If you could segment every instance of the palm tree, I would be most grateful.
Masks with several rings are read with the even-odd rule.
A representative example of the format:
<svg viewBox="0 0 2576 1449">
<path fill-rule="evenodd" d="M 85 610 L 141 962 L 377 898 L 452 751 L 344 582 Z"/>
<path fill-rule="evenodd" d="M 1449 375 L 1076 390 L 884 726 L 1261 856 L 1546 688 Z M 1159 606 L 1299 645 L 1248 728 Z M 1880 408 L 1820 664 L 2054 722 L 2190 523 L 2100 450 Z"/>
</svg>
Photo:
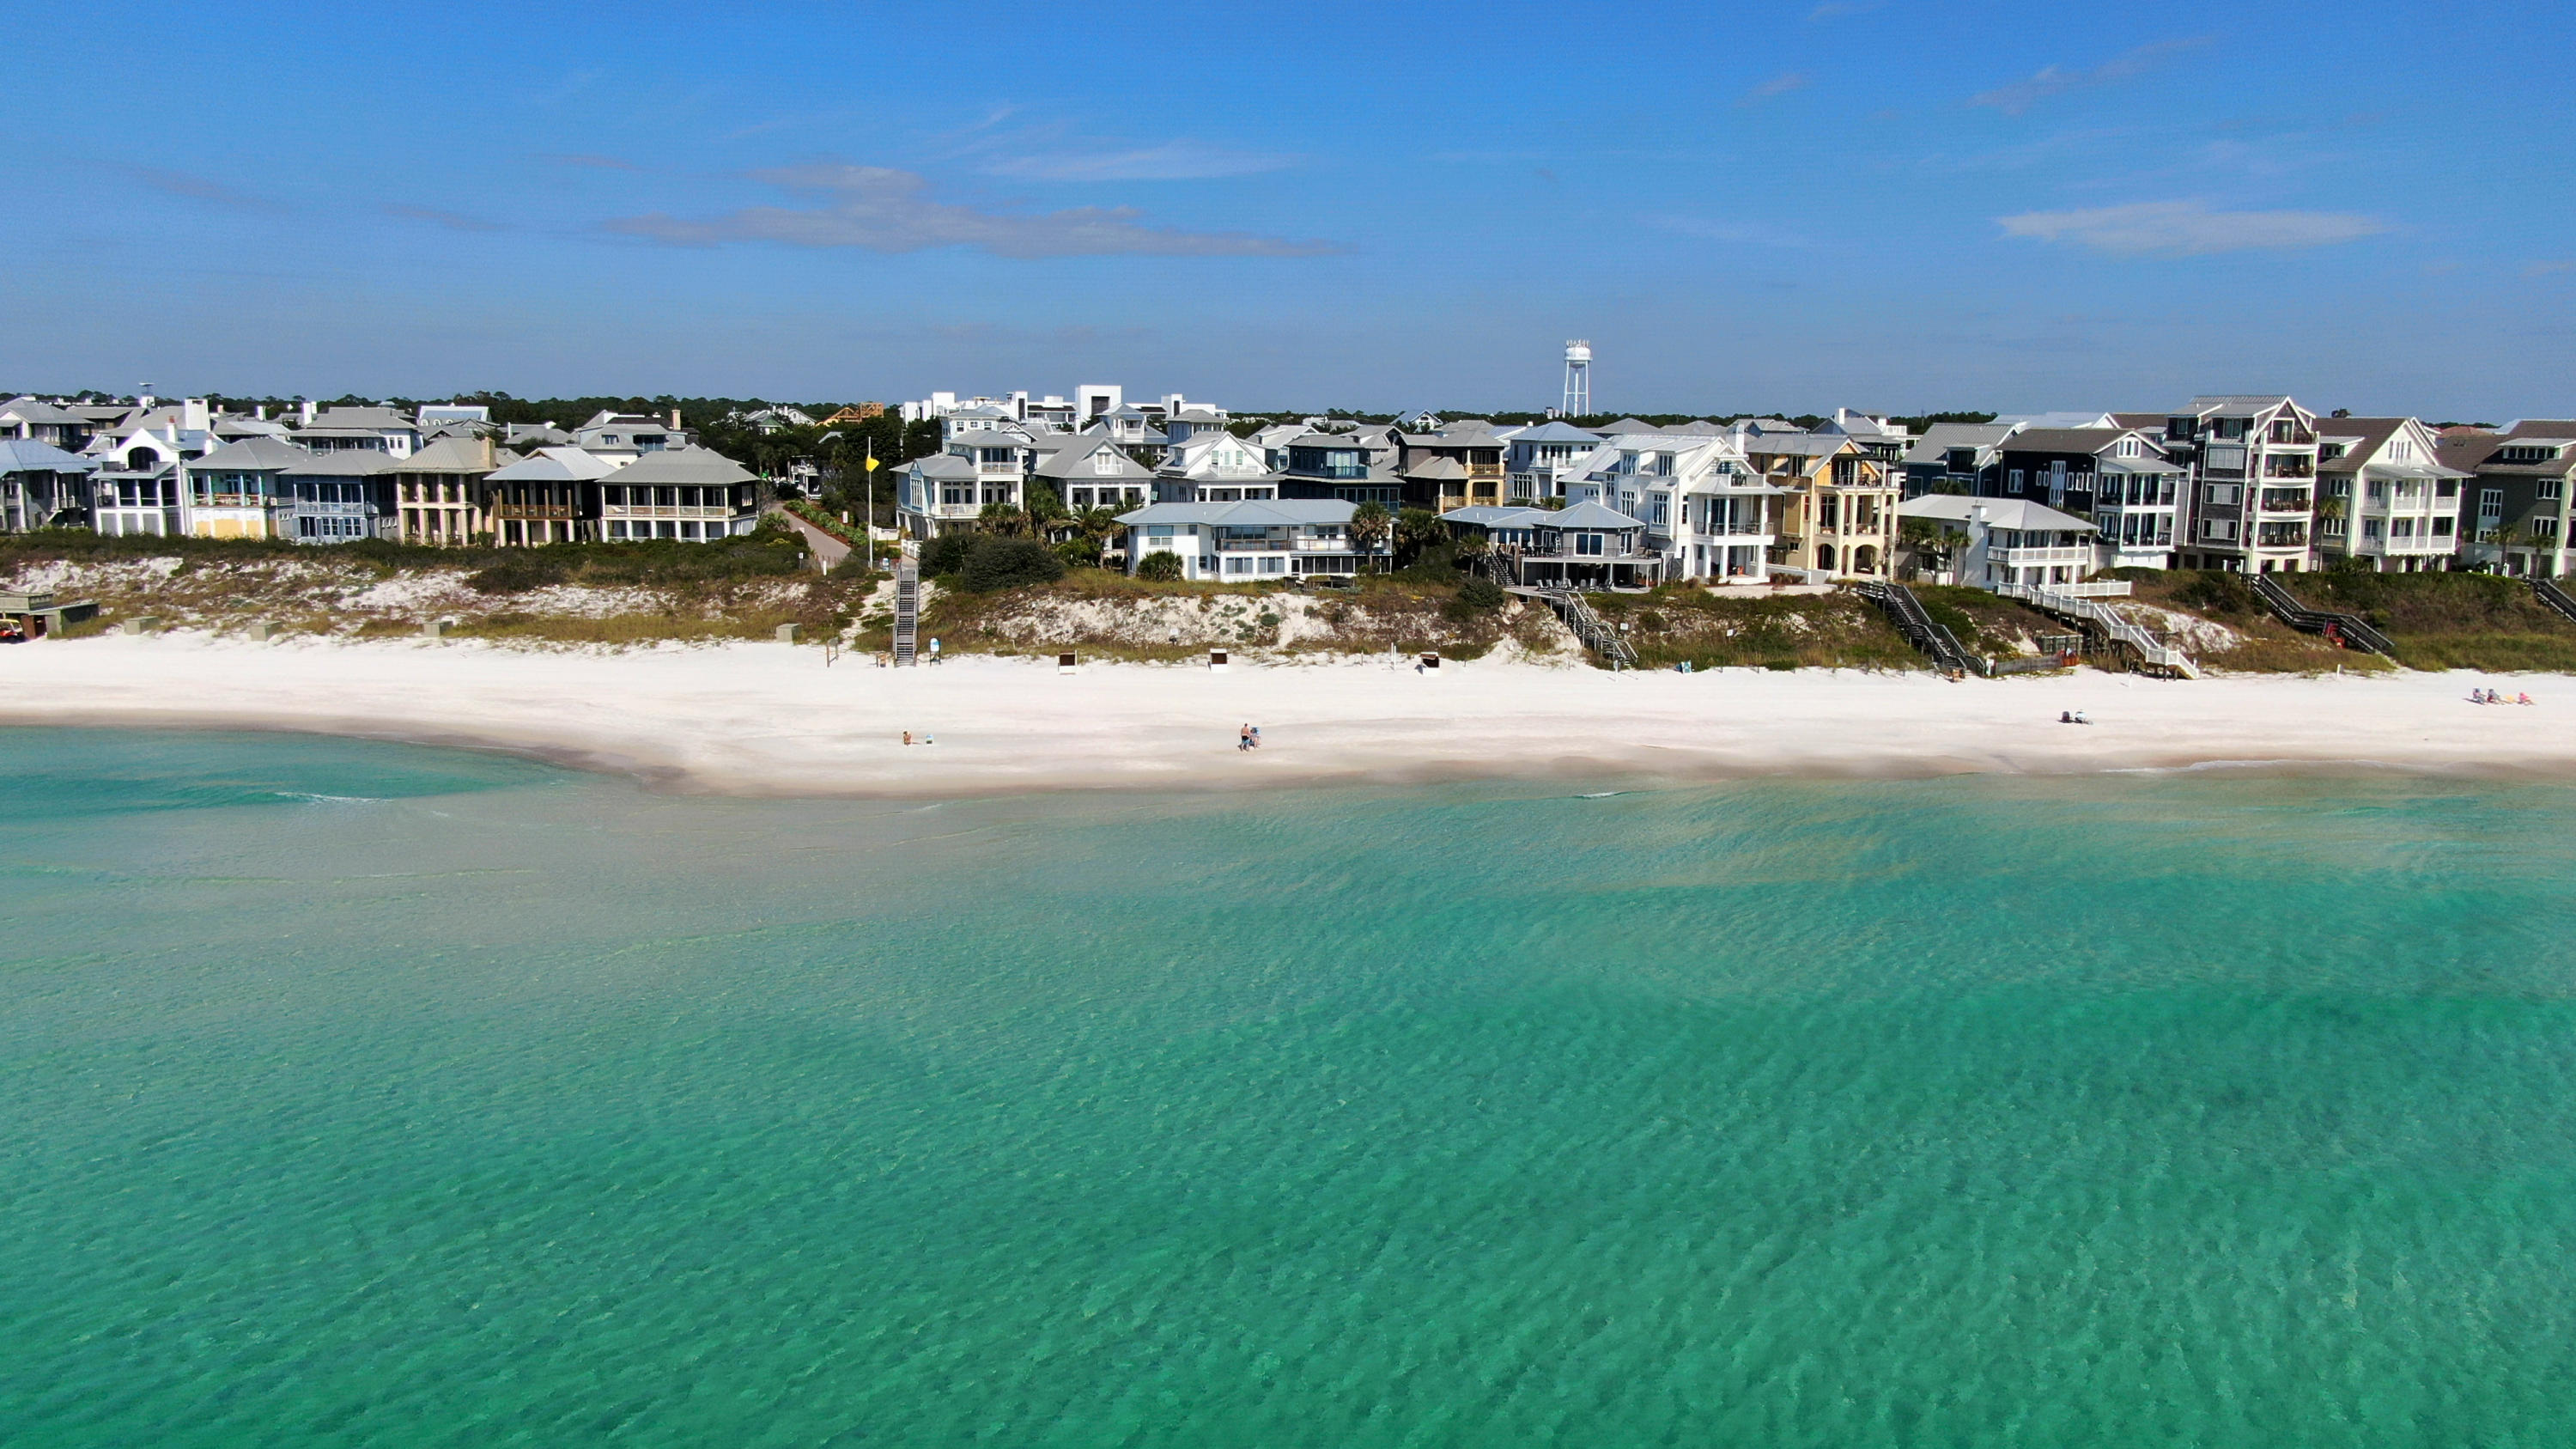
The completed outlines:
<svg viewBox="0 0 2576 1449">
<path fill-rule="evenodd" d="M 1365 558 L 1374 556 L 1382 552 L 1392 532 L 1393 518 L 1382 504 L 1372 500 L 1358 505 L 1348 525 L 1349 536 Z"/>
<path fill-rule="evenodd" d="M 1025 519 L 1032 532 L 1052 541 L 1054 528 L 1069 517 L 1056 490 L 1050 486 L 1039 484 L 1026 489 Z"/>
<path fill-rule="evenodd" d="M 1095 561 L 1121 530 L 1115 511 L 1107 507 L 1093 506 L 1081 510 L 1073 515 L 1071 522 L 1076 534 L 1091 546 Z"/>
<path fill-rule="evenodd" d="M 1418 558 L 1424 549 L 1441 538 L 1445 532 L 1436 512 L 1421 508 L 1405 508 L 1395 517 L 1394 534 L 1399 555 L 1409 563 Z"/>
<path fill-rule="evenodd" d="M 1018 507 L 1007 502 L 998 501 L 984 504 L 978 516 L 978 523 L 987 532 L 1006 537 L 1018 535 L 1027 523 L 1027 515 Z"/>
</svg>

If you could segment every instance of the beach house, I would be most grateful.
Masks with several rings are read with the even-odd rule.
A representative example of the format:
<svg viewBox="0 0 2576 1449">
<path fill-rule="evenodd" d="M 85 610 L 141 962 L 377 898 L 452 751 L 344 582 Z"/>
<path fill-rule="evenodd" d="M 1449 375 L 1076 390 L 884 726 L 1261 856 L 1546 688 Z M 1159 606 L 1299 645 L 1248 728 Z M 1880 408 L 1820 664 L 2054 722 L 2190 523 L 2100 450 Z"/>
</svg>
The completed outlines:
<svg viewBox="0 0 2576 1449">
<path fill-rule="evenodd" d="M 598 483 L 619 471 L 619 463 L 575 447 L 544 447 L 517 461 L 503 463 L 482 476 L 482 504 L 494 542 L 507 546 L 535 546 L 553 543 L 595 540 L 601 536 Z M 482 444 L 487 458 L 491 452 L 488 440 Z"/>
<path fill-rule="evenodd" d="M 2136 428 L 2090 425 L 2073 428 L 2032 426 L 2019 428 L 1994 446 L 1995 460 L 1978 495 L 2042 503 L 2054 511 L 2091 518 L 2106 552 L 2101 567 L 2170 568 L 2189 484 L 2189 471 L 2167 454 L 2161 437 Z"/>
<path fill-rule="evenodd" d="M 1558 508 L 1480 505 L 1452 511 L 1441 518 L 1455 536 L 1481 538 L 1493 564 L 1508 582 L 1522 587 L 1621 590 L 1650 588 L 1664 578 L 1667 556 L 1655 547 L 1645 522 L 1596 501 L 1584 500 Z"/>
<path fill-rule="evenodd" d="M 1959 540 L 1949 582 L 1990 589 L 2002 584 L 2063 587 L 2082 583 L 2102 564 L 2096 525 L 2031 499 L 1995 499 L 1935 493 L 1903 502 L 1897 509 L 1903 518 L 1924 521 Z"/>
<path fill-rule="evenodd" d="M 402 541 L 454 547 L 472 543 L 492 532 L 483 508 L 482 480 L 496 468 L 496 451 L 490 439 L 446 437 L 432 442 L 399 461 L 391 476 Z"/>
<path fill-rule="evenodd" d="M 2474 475 L 2439 462 L 2438 439 L 2419 419 L 2398 417 L 2361 418 L 2347 415 L 2317 418 L 2318 452 L 2315 512 L 2315 555 L 2319 566 L 2349 563 L 2384 572 L 2434 571 L 2448 567 L 2460 549 L 2461 486 Z"/>
<path fill-rule="evenodd" d="M 1246 582 L 1306 576 L 1348 576 L 1361 571 L 1362 559 L 1348 529 L 1357 506 L 1344 501 L 1268 499 L 1236 502 L 1156 503 L 1119 515 L 1118 522 L 1128 530 L 1127 565 L 1132 574 L 1156 553 L 1179 555 L 1183 578 L 1196 580 Z"/>
<path fill-rule="evenodd" d="M 2459 556 L 2469 565 L 2519 576 L 2560 576 L 2569 572 L 2571 531 L 2570 492 L 2576 490 L 2576 420 L 2521 420 L 2498 432 L 2448 432 L 2438 439 L 2437 460 L 2448 469 L 2473 475 L 2462 483 Z"/>
<path fill-rule="evenodd" d="M 600 479 L 602 532 L 609 541 L 652 539 L 710 541 L 754 531 L 761 505 L 757 477 L 732 460 L 706 448 L 691 445 L 651 450 Z"/>
<path fill-rule="evenodd" d="M 2163 441 L 2165 454 L 2191 470 L 2186 525 L 2176 543 L 2181 567 L 2248 572 L 2298 572 L 2309 568 L 2318 445 L 2315 415 L 2283 395 L 2218 395 L 2199 397 L 2167 417 Z"/>
<path fill-rule="evenodd" d="M 90 523 L 91 477 L 98 469 L 98 460 L 79 457 L 49 442 L 28 438 L 0 438 L 0 532 L 19 532 L 38 528 L 83 527 Z"/>
</svg>

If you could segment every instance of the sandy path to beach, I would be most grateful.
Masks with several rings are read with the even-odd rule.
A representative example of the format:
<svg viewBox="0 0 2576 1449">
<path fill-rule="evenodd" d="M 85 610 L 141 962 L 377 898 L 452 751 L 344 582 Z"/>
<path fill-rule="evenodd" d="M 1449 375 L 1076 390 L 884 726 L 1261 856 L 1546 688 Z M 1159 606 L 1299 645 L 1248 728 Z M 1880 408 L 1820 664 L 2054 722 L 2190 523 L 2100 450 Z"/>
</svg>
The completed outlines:
<svg viewBox="0 0 2576 1449">
<path fill-rule="evenodd" d="M 1066 788 L 1209 789 L 1341 781 L 1540 777 L 1649 783 L 1763 774 L 1856 775 L 2080 771 L 2235 762 L 2375 763 L 2413 769 L 2576 774 L 2576 678 L 2443 675 L 2159 681 L 2105 673 L 1952 683 L 1917 674 L 1739 671 L 1627 673 L 1480 660 L 1422 674 L 1378 660 L 1231 668 L 1094 664 L 1068 676 L 1037 660 L 971 658 L 900 672 L 808 647 L 762 643 L 602 652 L 526 650 L 467 641 L 253 642 L 182 635 L 47 641 L 0 649 L 0 723 L 286 729 L 496 746 L 639 775 L 668 787 L 745 793 L 943 795 Z M 2464 700 L 2478 682 L 2534 694 L 2537 707 L 2479 707 Z M 1248 755 L 1234 746 L 1242 724 L 1259 724 L 1266 745 Z M 2087 711 L 2091 727 L 2057 723 L 2061 710 Z M 936 745 L 902 745 L 905 729 Z"/>
</svg>

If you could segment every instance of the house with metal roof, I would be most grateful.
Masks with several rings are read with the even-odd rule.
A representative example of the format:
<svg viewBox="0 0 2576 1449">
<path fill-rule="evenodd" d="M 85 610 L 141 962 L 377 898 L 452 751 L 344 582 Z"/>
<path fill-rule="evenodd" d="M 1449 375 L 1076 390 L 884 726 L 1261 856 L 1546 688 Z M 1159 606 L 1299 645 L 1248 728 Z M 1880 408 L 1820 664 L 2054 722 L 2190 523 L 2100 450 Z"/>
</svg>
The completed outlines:
<svg viewBox="0 0 2576 1449">
<path fill-rule="evenodd" d="M 959 527 L 971 527 L 982 506 L 984 484 L 976 461 L 953 451 L 922 456 L 900 466 L 896 476 L 896 513 L 898 526 L 906 536 L 924 540 Z M 1006 501 L 1015 495 L 1019 480 L 1016 469 L 1009 480 L 991 485 L 996 491 L 996 501 Z"/>
<path fill-rule="evenodd" d="M 1512 429 L 1505 438 L 1506 503 L 1524 503 L 1542 500 L 1562 500 L 1566 495 L 1561 474 L 1603 442 L 1606 435 L 1552 419 L 1536 425 Z"/>
<path fill-rule="evenodd" d="M 374 538 L 398 539 L 401 533 L 400 518 L 394 504 L 394 475 L 402 461 L 387 452 L 357 447 L 318 453 L 306 450 L 308 457 L 288 464 L 279 474 L 281 504 L 280 535 L 301 544 L 328 545 Z"/>
<path fill-rule="evenodd" d="M 602 532 L 607 541 L 654 539 L 709 542 L 752 532 L 757 526 L 761 502 L 757 477 L 737 463 L 716 452 L 693 444 L 649 451 L 599 480 Z"/>
<path fill-rule="evenodd" d="M 1458 425 L 1435 432 L 1398 433 L 1397 472 L 1403 483 L 1403 505 L 1441 512 L 1472 505 L 1500 506 L 1504 501 L 1506 444 L 1479 421 L 1464 420 Z"/>
<path fill-rule="evenodd" d="M 605 538 L 598 485 L 625 465 L 573 447 L 548 447 L 484 472 L 477 490 L 489 533 L 501 545 L 529 546 Z M 483 451 L 488 464 L 493 457 L 487 443 Z M 632 537 L 633 515 L 626 519 Z"/>
<path fill-rule="evenodd" d="M 268 437 L 254 437 L 227 443 L 180 465 L 182 530 L 193 537 L 258 539 L 290 536 L 291 495 L 283 480 L 287 468 L 314 460 L 315 454 L 295 444 Z"/>
<path fill-rule="evenodd" d="M 0 403 L 0 439 L 12 439 L 45 443 L 67 452 L 77 452 L 87 441 L 92 431 L 91 420 L 59 404 L 27 395 Z"/>
<path fill-rule="evenodd" d="M 49 442 L 30 437 L 0 438 L 0 532 L 19 532 L 37 528 L 84 527 L 90 523 L 90 479 L 99 466 L 96 460 L 80 457 Z"/>
<path fill-rule="evenodd" d="M 489 438 L 444 437 L 430 442 L 398 462 L 391 476 L 400 538 L 409 543 L 458 547 L 490 536 L 493 530 L 484 510 L 482 480 L 496 468 L 500 455 Z"/>
<path fill-rule="evenodd" d="M 1277 498 L 1279 481 L 1267 463 L 1264 450 L 1219 428 L 1196 434 L 1170 450 L 1155 471 L 1154 502 L 1234 502 Z M 1068 493 L 1068 507 L 1075 507 L 1070 494 L 1082 491 L 1077 482 Z"/>
<path fill-rule="evenodd" d="M 2106 553 L 2102 567 L 2168 568 L 2182 530 L 2189 471 L 2167 454 L 2162 443 L 2133 428 L 2090 426 L 2079 428 L 2021 427 L 1996 447 L 1997 463 L 1980 489 L 1984 496 L 2044 501 L 2050 508 L 2093 519 Z"/>
<path fill-rule="evenodd" d="M 2570 493 L 2576 493 L 2576 420 L 2519 420 L 2498 432 L 2453 433 L 2438 438 L 2437 461 L 2447 468 L 2474 475 L 2463 483 L 2460 556 L 2469 566 L 2521 576 L 2563 576 L 2569 572 L 2576 521 L 2570 514 Z"/>
<path fill-rule="evenodd" d="M 1765 424 L 1739 424 L 1730 434 L 1752 473 L 1784 494 L 1768 559 L 1770 572 L 1788 570 L 1812 581 L 1892 578 L 1894 563 L 1901 466 L 1849 435 L 1770 429 Z"/>
<path fill-rule="evenodd" d="M 1985 493 L 1988 476 L 2000 466 L 1998 445 L 2024 425 L 2000 420 L 1988 424 L 1932 423 L 1908 449 L 1901 462 L 1905 496 L 1910 498 L 1932 493 L 1969 494 Z"/>
<path fill-rule="evenodd" d="M 1234 502 L 1156 503 L 1118 516 L 1127 533 L 1126 561 L 1131 574 L 1156 553 L 1172 553 L 1180 557 L 1183 578 L 1208 581 L 1251 582 L 1313 576 L 1347 576 L 1360 572 L 1365 561 L 1348 528 L 1358 505 L 1340 500 L 1263 499 Z"/>
<path fill-rule="evenodd" d="M 422 444 L 419 422 L 394 408 L 378 406 L 344 406 L 316 409 L 291 432 L 292 442 L 313 452 L 362 449 L 405 458 Z"/>
<path fill-rule="evenodd" d="M 1938 494 L 1905 501 L 1895 510 L 1905 519 L 1926 521 L 1963 540 L 1948 582 L 1989 588 L 2002 584 L 2066 586 L 2083 582 L 2101 563 L 2095 525 L 2034 500 Z"/>
<path fill-rule="evenodd" d="M 1581 501 L 1559 508 L 1478 505 L 1445 513 L 1442 521 L 1455 535 L 1480 537 L 1488 544 L 1488 556 L 1517 587 L 1588 590 L 1649 588 L 1665 579 L 1667 559 L 1644 521 L 1597 502 Z"/>
<path fill-rule="evenodd" d="M 681 415 L 675 407 L 666 420 L 650 414 L 633 414 L 602 410 L 572 432 L 572 444 L 602 456 L 630 460 L 664 450 L 692 449 L 697 446 L 696 433 L 682 426 Z"/>
<path fill-rule="evenodd" d="M 2317 566 L 2350 563 L 2384 572 L 2435 572 L 2449 567 L 2460 551 L 2462 487 L 2475 474 L 2440 463 L 2438 439 L 2419 419 L 2404 417 L 2359 418 L 2347 415 L 2317 418 L 2318 447 L 2315 549 Z"/>
</svg>

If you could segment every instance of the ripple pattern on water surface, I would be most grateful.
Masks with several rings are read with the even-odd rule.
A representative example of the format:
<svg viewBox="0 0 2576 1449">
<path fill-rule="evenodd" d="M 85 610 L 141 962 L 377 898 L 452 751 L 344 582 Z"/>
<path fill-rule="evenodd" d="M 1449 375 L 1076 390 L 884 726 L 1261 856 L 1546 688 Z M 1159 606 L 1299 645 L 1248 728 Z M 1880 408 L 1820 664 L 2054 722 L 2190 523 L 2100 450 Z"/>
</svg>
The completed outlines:
<svg viewBox="0 0 2576 1449">
<path fill-rule="evenodd" d="M 33 867 L 0 902 L 0 1438 L 12 1444 L 1260 1444 L 2273 1445 L 2554 1443 L 2576 1407 L 2576 1015 L 2568 946 L 2576 791 L 2399 782 L 2218 778 L 1757 785 L 1590 800 L 1486 790 L 894 806 L 675 799 L 479 757 L 311 742 L 25 733 L 63 806 L 0 809 L 0 848 Z"/>
</svg>

